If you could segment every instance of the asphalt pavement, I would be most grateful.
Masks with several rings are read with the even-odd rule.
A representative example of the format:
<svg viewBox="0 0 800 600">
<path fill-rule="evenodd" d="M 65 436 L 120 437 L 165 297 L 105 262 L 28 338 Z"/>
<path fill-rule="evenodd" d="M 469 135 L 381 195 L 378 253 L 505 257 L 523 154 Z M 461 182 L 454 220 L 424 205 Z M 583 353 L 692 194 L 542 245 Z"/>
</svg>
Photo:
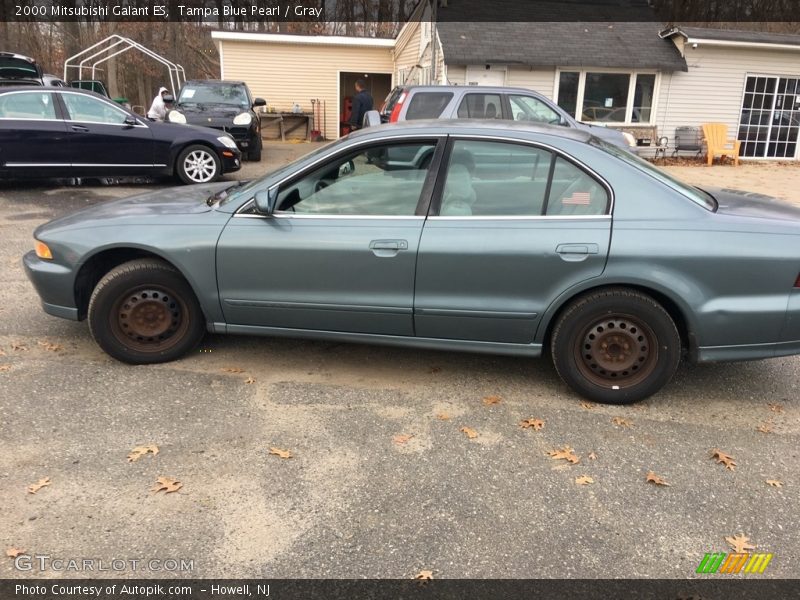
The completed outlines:
<svg viewBox="0 0 800 600">
<path fill-rule="evenodd" d="M 548 361 L 268 338 L 208 336 L 196 353 L 182 360 L 158 366 L 126 366 L 108 357 L 93 343 L 86 325 L 45 316 L 19 262 L 37 225 L 69 211 L 170 183 L 65 186 L 57 182 L 0 183 L 0 535 L 5 548 L 24 550 L 31 561 L 0 560 L 0 577 L 133 577 L 410 578 L 427 569 L 437 578 L 636 577 L 691 578 L 706 553 L 733 551 L 725 537 L 747 536 L 755 551 L 774 554 L 762 578 L 795 577 L 800 556 L 800 438 L 798 394 L 800 358 L 682 367 L 672 383 L 656 396 L 631 408 L 586 404 L 560 381 Z M 88 559 L 125 568 L 103 572 L 55 570 L 53 560 Z M 274 165 L 311 148 L 306 145 L 270 145 L 265 153 Z M 175 493 L 151 492 L 160 476 L 181 482 Z M 580 460 L 575 464 L 547 455 L 567 445 Z M 128 462 L 134 447 L 156 445 L 159 452 Z M 711 457 L 714 448 L 734 458 L 733 470 Z M 240 176 L 252 176 L 270 165 L 248 165 Z M 542 420 L 542 429 L 519 425 L 526 419 Z M 650 470 L 669 486 L 646 481 Z M 26 488 L 49 477 L 34 495 Z"/>
</svg>

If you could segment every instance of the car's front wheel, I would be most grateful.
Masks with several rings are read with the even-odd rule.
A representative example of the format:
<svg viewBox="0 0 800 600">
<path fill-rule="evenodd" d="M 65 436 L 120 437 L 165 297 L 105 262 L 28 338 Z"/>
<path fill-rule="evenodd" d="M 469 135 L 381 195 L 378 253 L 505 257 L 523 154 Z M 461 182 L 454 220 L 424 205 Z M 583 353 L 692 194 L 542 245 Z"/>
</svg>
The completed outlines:
<svg viewBox="0 0 800 600">
<path fill-rule="evenodd" d="M 208 147 L 199 145 L 191 145 L 184 149 L 178 156 L 175 169 L 178 176 L 181 181 L 186 184 L 192 184 L 209 183 L 215 181 L 221 174 L 221 162 L 215 151 Z"/>
<path fill-rule="evenodd" d="M 104 276 L 95 287 L 89 303 L 88 320 L 91 334 L 100 347 L 111 356 L 121 361 L 134 364 L 166 362 L 179 358 L 197 345 L 204 335 L 204 320 L 201 308 L 190 286 L 174 268 L 157 259 L 139 259 L 119 265 Z"/>
<path fill-rule="evenodd" d="M 261 161 L 262 155 L 262 148 L 263 144 L 259 135 L 250 146 L 247 157 L 249 161 L 253 162 L 257 162 Z"/>
<path fill-rule="evenodd" d="M 556 370 L 564 381 L 578 393 L 594 401 L 613 404 L 627 404 L 641 400 L 659 391 L 672 377 L 679 363 L 681 352 L 680 336 L 672 319 L 662 306 L 648 296 L 633 290 L 619 288 L 598 291 L 579 298 L 565 308 L 554 327 L 551 342 L 551 353 Z"/>
</svg>

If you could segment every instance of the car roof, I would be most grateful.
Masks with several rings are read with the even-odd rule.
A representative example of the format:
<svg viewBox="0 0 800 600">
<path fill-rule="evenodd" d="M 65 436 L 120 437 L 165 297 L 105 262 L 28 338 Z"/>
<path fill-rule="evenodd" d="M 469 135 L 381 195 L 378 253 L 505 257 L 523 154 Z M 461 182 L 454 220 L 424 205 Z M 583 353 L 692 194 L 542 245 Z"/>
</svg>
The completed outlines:
<svg viewBox="0 0 800 600">
<path fill-rule="evenodd" d="M 396 131 L 408 134 L 412 133 L 429 134 L 470 134 L 507 136 L 524 138 L 524 134 L 540 134 L 583 142 L 588 142 L 593 136 L 590 132 L 580 129 L 563 127 L 563 126 L 512 121 L 469 119 L 430 119 L 426 120 L 415 120 L 384 124 L 360 129 L 350 134 L 351 138 L 367 137 L 372 134 Z"/>
<path fill-rule="evenodd" d="M 486 86 L 482 85 L 478 86 L 466 85 L 401 85 L 396 86 L 407 91 L 461 91 L 461 90 L 480 93 L 493 92 L 502 93 L 515 92 L 532 95 L 542 95 L 530 89 L 516 87 L 498 86 Z"/>
<path fill-rule="evenodd" d="M 109 102 L 113 102 L 107 97 L 92 91 L 78 88 L 55 86 L 50 85 L 44 86 L 39 85 L 36 90 L 37 92 L 54 93 L 70 93 L 81 94 L 101 99 Z M 0 94 L 4 94 L 15 91 L 32 91 L 32 86 L 28 85 L 16 85 L 14 86 L 6 86 L 0 87 Z"/>
<path fill-rule="evenodd" d="M 196 84 L 200 83 L 204 84 L 209 83 L 217 83 L 233 85 L 245 85 L 245 81 L 231 80 L 207 79 L 199 79 L 195 80 L 191 80 L 185 81 L 183 85 Z"/>
</svg>

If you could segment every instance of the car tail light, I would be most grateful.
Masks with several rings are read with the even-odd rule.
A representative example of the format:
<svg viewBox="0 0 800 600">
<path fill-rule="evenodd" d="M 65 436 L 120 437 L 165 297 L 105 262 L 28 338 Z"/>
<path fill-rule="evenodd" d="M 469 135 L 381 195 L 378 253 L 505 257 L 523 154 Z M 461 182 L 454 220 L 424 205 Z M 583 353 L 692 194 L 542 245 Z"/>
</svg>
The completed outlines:
<svg viewBox="0 0 800 600">
<path fill-rule="evenodd" d="M 799 273 L 794 283 L 794 288 L 800 288 L 800 275 Z"/>
<path fill-rule="evenodd" d="M 404 101 L 407 96 L 407 92 L 402 92 L 394 106 L 392 110 L 389 122 L 394 123 L 399 120 L 400 113 L 402 109 Z"/>
</svg>

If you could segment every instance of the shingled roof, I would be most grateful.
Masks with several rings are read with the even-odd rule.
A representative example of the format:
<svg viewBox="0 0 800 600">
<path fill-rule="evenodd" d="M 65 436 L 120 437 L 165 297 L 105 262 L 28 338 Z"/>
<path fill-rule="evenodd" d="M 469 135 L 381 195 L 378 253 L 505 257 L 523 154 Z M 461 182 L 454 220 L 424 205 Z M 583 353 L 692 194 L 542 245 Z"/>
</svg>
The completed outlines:
<svg viewBox="0 0 800 600">
<path fill-rule="evenodd" d="M 659 36 L 662 25 L 655 22 L 448 22 L 439 21 L 437 28 L 443 49 L 445 63 L 451 65 L 498 64 L 537 67 L 610 67 L 634 69 L 656 69 L 666 71 L 687 71 L 687 64 L 672 42 Z"/>
<path fill-rule="evenodd" d="M 677 26 L 662 31 L 660 35 L 664 38 L 670 38 L 680 34 L 687 39 L 709 40 L 720 41 L 764 44 L 800 46 L 800 35 L 753 31 L 721 29 L 695 27 Z"/>
</svg>

